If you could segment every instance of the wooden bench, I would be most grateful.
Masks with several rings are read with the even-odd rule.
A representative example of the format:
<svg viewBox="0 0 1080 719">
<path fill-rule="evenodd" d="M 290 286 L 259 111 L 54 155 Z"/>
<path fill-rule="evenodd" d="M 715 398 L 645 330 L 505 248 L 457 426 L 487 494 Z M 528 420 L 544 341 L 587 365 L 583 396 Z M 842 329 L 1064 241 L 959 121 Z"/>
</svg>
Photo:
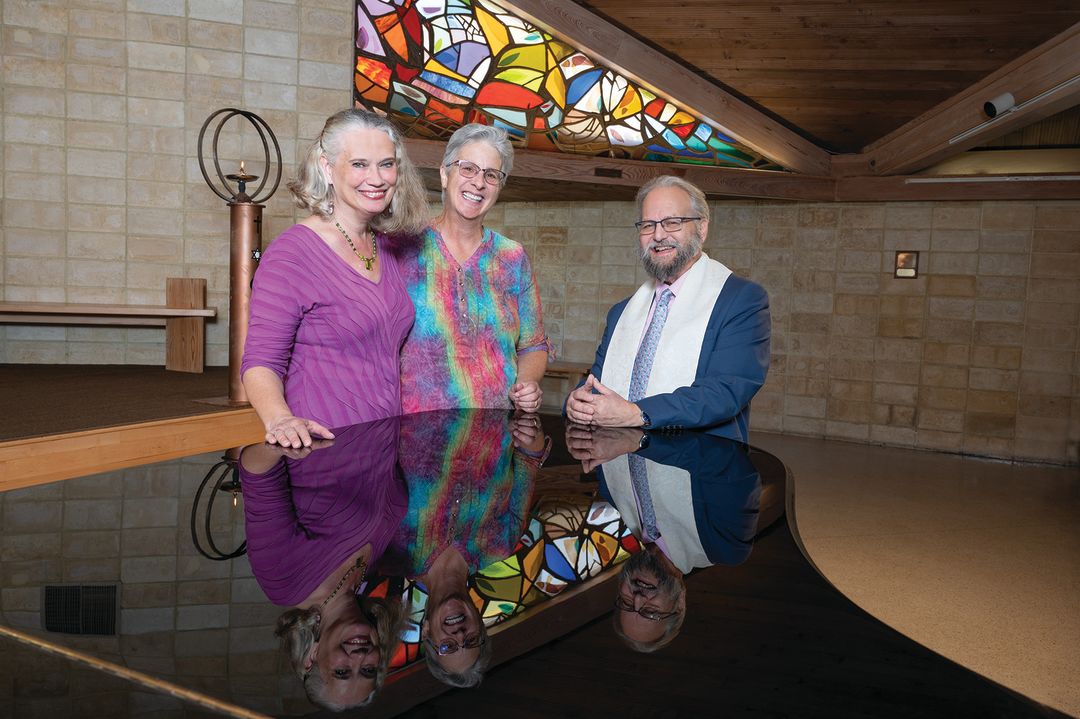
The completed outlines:
<svg viewBox="0 0 1080 719">
<path fill-rule="evenodd" d="M 201 278 L 168 278 L 166 282 L 166 306 L 43 302 L 0 301 L 0 324 L 36 324 L 166 327 L 166 369 L 185 372 L 202 373 L 205 360 L 205 321 L 216 317 L 216 308 L 206 308 L 206 280 Z"/>
<path fill-rule="evenodd" d="M 584 363 L 558 362 L 549 362 L 545 370 L 545 377 L 555 378 L 565 380 L 569 380 L 575 385 L 580 381 L 587 378 L 591 365 Z"/>
<path fill-rule="evenodd" d="M 559 380 L 557 392 L 545 392 L 542 406 L 547 409 L 561 408 L 567 393 L 588 375 L 591 365 L 584 363 L 562 362 L 549 362 L 545 370 L 545 379 Z"/>
</svg>

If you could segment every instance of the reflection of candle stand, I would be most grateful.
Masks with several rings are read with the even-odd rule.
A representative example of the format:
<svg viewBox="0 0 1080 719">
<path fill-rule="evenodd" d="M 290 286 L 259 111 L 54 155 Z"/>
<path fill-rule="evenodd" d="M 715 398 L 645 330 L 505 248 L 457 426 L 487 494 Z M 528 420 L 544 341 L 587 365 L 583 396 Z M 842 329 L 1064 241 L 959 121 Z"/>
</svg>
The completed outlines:
<svg viewBox="0 0 1080 719">
<path fill-rule="evenodd" d="M 240 365 L 248 327 L 251 284 L 257 263 L 261 255 L 261 236 L 263 204 L 276 190 L 280 181 L 282 168 L 280 148 L 274 134 L 267 123 L 254 113 L 233 108 L 224 108 L 211 114 L 203 124 L 199 137 L 200 168 L 207 184 L 216 194 L 227 202 L 230 209 L 230 319 L 229 342 L 229 391 L 227 397 L 202 400 L 207 403 L 234 406 L 247 404 L 246 394 L 240 379 Z M 247 120 L 255 129 L 262 143 L 266 175 L 249 197 L 246 186 L 260 177 L 247 173 L 241 160 L 239 172 L 226 175 L 221 170 L 218 154 L 218 142 L 223 125 L 237 114 Z M 211 181 L 204 164 L 203 141 L 207 129 L 213 120 L 223 115 L 218 121 L 213 135 L 212 154 L 213 162 L 220 185 Z M 262 193 L 271 172 L 276 175 L 273 185 L 268 192 Z M 271 158 L 267 137 L 273 142 L 275 157 Z M 232 195 L 230 183 L 237 183 L 237 191 Z"/>
<path fill-rule="evenodd" d="M 238 507 L 241 490 L 238 465 L 240 448 L 232 448 L 225 453 L 221 460 L 208 471 L 196 491 L 193 501 L 190 526 L 193 545 L 202 556 L 215 561 L 223 561 L 239 557 L 246 553 L 246 540 L 230 551 L 222 551 L 216 544 L 213 537 L 213 509 L 218 492 L 227 492 L 231 494 L 231 503 L 234 510 Z M 202 513 L 202 532 L 199 531 L 200 505 L 204 504 L 203 493 L 209 489 L 205 502 L 205 508 Z"/>
</svg>

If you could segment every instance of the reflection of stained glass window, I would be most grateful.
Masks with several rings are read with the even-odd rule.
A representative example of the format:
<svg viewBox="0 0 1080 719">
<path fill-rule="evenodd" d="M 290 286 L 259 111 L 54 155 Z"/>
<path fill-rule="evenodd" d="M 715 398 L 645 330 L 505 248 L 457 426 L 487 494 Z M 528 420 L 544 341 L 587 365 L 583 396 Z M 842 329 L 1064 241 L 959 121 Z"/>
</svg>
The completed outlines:
<svg viewBox="0 0 1080 719">
<path fill-rule="evenodd" d="M 527 529 L 510 557 L 492 564 L 477 573 L 470 595 L 486 625 L 490 627 L 594 577 L 640 550 L 640 545 L 627 528 L 615 508 L 603 501 L 584 498 L 543 500 L 531 513 Z M 400 644 L 389 666 L 394 670 L 417 661 L 421 654 L 420 627 L 426 607 L 427 590 L 419 581 L 397 578 L 376 578 L 369 592 L 372 596 L 400 595 L 407 612 Z"/>
<path fill-rule="evenodd" d="M 522 20 L 490 0 L 357 0 L 355 99 L 358 104 L 387 113 L 414 136 L 445 139 L 461 124 L 476 122 L 504 127 L 520 148 L 743 168 L 783 169 L 768 159 L 740 144 L 715 127 L 593 61 L 590 57 Z"/>
</svg>

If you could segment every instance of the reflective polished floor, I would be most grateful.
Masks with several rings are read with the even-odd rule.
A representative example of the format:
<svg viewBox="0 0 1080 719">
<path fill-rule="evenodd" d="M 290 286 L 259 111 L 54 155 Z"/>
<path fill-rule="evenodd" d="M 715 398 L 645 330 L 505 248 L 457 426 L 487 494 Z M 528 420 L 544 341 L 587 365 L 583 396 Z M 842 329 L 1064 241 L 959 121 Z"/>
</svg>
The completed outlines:
<svg viewBox="0 0 1080 719">
<path fill-rule="evenodd" d="M 575 631 L 571 623 L 527 644 L 534 650 L 494 668 L 479 690 L 454 691 L 410 711 L 409 716 L 446 716 L 495 711 L 511 716 L 581 716 L 605 709 L 624 716 L 865 716 L 869 717 L 1060 716 L 971 674 L 965 666 L 1020 694 L 1077 717 L 1080 713 L 1075 670 L 1080 634 L 1075 604 L 1080 578 L 1080 477 L 1075 469 L 1009 465 L 942 455 L 755 433 L 753 443 L 783 461 L 793 476 L 787 521 L 762 520 L 751 558 L 742 567 L 716 566 L 689 574 L 687 624 L 670 649 L 645 656 L 626 651 L 610 629 L 610 586 L 578 596 L 600 596 L 593 622 Z M 260 594 L 246 559 L 228 563 L 205 562 L 196 556 L 187 527 L 192 494 L 216 454 L 0 494 L 4 536 L 2 623 L 30 629 L 36 621 L 44 583 L 121 581 L 121 621 L 135 636 L 78 644 L 97 657 L 269 715 L 308 715 L 266 626 L 277 615 Z M 55 662 L 38 653 L 5 651 L 0 658 L 0 716 L 184 716 L 206 716 L 218 707 L 165 696 L 169 687 L 147 682 L 145 688 L 84 669 L 48 670 Z M 556 444 L 541 475 L 573 495 L 595 492 L 596 479 L 581 477 L 561 442 L 562 422 L 552 416 L 543 422 Z M 707 451 L 688 447 L 667 453 L 708 470 Z M 508 630 L 496 650 L 508 658 L 527 650 Z M 11 690 L 34 704 L 32 715 L 4 701 Z M 557 626 L 569 603 L 543 614 L 542 626 Z M 224 501 L 221 528 L 234 527 L 238 518 Z M 366 715 L 394 715 L 390 685 L 385 704 Z M 784 476 L 777 464 L 758 466 L 764 476 Z M 822 574 L 805 562 L 800 545 Z M 430 449 L 431 441 L 405 444 Z"/>
<path fill-rule="evenodd" d="M 1080 468 L 1029 464 L 1016 464 L 928 452 L 864 446 L 851 443 L 754 433 L 752 443 L 782 458 L 794 475 L 796 521 L 804 547 L 822 574 L 859 606 L 902 633 L 941 654 L 1012 689 L 1071 715 L 1080 717 L 1080 551 Z"/>
</svg>

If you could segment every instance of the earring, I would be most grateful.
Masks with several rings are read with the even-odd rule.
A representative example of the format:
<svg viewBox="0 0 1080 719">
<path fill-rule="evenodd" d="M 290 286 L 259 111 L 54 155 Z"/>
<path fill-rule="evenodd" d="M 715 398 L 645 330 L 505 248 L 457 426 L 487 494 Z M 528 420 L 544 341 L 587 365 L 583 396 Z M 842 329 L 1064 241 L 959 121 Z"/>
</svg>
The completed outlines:
<svg viewBox="0 0 1080 719">
<path fill-rule="evenodd" d="M 331 216 L 334 214 L 334 190 L 332 184 L 328 186 L 326 202 L 327 214 Z"/>
</svg>

